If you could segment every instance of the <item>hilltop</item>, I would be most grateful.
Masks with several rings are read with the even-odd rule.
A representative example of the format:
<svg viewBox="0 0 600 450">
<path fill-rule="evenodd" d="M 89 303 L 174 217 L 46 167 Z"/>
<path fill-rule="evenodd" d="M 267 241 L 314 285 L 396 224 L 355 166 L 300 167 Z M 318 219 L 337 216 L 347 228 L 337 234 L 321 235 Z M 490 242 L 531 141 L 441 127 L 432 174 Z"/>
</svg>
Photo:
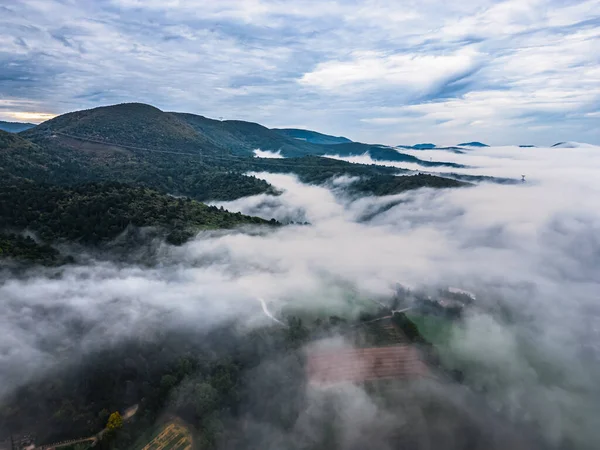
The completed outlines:
<svg viewBox="0 0 600 450">
<path fill-rule="evenodd" d="M 109 144 L 117 144 L 159 150 L 195 152 L 201 154 L 216 154 L 219 150 L 184 121 L 172 114 L 164 112 L 157 108 L 149 105 L 138 103 L 127 103 L 96 108 L 68 113 L 49 120 L 23 133 L 24 137 L 34 139 L 57 135 L 71 136 Z"/>
<path fill-rule="evenodd" d="M 465 146 L 472 147 L 489 147 L 489 145 L 476 141 L 472 141 L 474 142 L 469 142 L 458 144 L 459 147 Z"/>
</svg>

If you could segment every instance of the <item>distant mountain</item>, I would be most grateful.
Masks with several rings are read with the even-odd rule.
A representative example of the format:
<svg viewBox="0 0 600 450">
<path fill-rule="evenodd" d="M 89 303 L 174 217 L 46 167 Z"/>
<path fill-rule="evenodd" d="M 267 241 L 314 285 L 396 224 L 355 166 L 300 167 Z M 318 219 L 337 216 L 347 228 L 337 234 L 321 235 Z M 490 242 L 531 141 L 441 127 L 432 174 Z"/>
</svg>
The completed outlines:
<svg viewBox="0 0 600 450">
<path fill-rule="evenodd" d="M 566 142 L 560 142 L 553 145 L 552 147 L 561 148 L 590 148 L 595 147 L 594 145 L 572 141 L 568 141 Z"/>
<path fill-rule="evenodd" d="M 473 147 L 489 147 L 489 145 L 476 141 L 474 141 L 472 142 L 461 143 L 457 145 L 460 147 L 464 146 Z"/>
<path fill-rule="evenodd" d="M 285 136 L 315 144 L 326 145 L 330 145 L 353 142 L 349 139 L 341 136 L 333 136 L 309 130 L 297 129 L 290 128 L 278 129 L 274 128 L 273 130 Z"/>
<path fill-rule="evenodd" d="M 520 148 L 531 148 L 536 147 L 535 145 L 519 145 Z"/>
<path fill-rule="evenodd" d="M 437 145 L 430 143 L 423 143 L 421 144 L 416 144 L 411 146 L 409 145 L 399 145 L 395 147 L 397 148 L 409 149 L 418 150 L 422 150 L 435 149 Z"/>
<path fill-rule="evenodd" d="M 453 163 L 423 160 L 414 156 L 399 152 L 398 150 L 391 147 L 377 145 L 373 145 L 353 142 L 348 144 L 339 144 L 328 147 L 331 155 L 346 156 L 359 156 L 367 153 L 373 160 L 415 163 L 427 167 L 433 167 L 440 166 L 460 168 L 464 165 Z"/>
<path fill-rule="evenodd" d="M 420 143 L 422 144 L 417 144 L 412 146 L 413 149 L 419 150 L 432 149 L 436 148 L 436 145 L 431 143 Z"/>
<path fill-rule="evenodd" d="M 30 123 L 12 122 L 0 121 L 0 130 L 13 133 L 18 133 L 34 127 L 37 125 Z"/>
</svg>

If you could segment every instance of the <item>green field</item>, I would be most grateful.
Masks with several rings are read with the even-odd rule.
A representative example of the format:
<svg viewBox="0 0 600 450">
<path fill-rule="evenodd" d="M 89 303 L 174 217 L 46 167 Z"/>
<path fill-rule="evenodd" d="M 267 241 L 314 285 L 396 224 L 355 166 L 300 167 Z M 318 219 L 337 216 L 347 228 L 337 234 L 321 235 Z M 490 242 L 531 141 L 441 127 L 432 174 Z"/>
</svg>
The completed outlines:
<svg viewBox="0 0 600 450">
<path fill-rule="evenodd" d="M 419 331 L 426 340 L 437 346 L 446 344 L 449 340 L 452 334 L 455 324 L 452 320 L 442 317 L 431 315 L 412 314 L 409 312 L 407 316 L 417 327 Z"/>
</svg>

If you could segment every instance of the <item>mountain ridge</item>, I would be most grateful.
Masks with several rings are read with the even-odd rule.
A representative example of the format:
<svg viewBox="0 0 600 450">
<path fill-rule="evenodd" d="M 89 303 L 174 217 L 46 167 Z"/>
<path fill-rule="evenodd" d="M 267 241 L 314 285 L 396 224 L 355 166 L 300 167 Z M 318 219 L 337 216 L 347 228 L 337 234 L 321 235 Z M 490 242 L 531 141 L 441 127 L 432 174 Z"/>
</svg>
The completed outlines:
<svg viewBox="0 0 600 450">
<path fill-rule="evenodd" d="M 332 145 L 344 143 L 350 143 L 354 141 L 342 136 L 335 136 L 326 134 L 311 130 L 292 128 L 273 128 L 272 130 L 289 137 L 311 143 L 323 145 Z"/>
<path fill-rule="evenodd" d="M 0 121 L 0 130 L 12 133 L 18 133 L 34 127 L 36 126 L 36 124 L 24 122 L 20 122 Z"/>
</svg>

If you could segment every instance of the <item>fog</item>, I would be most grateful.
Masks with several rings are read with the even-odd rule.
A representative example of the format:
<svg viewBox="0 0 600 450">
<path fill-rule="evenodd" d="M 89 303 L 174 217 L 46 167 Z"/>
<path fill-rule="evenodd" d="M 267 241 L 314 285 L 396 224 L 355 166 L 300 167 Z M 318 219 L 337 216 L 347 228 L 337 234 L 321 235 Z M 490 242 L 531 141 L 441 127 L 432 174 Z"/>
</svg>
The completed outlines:
<svg viewBox="0 0 600 450">
<path fill-rule="evenodd" d="M 84 262 L 57 269 L 36 269 L 18 277 L 4 272 L 0 292 L 0 399 L 20 384 L 64 360 L 115 341 L 169 327 L 207 329 L 243 316 L 249 328 L 270 322 L 263 305 L 276 317 L 283 308 L 305 309 L 352 316 L 369 299 L 390 297 L 397 282 L 409 287 L 450 286 L 466 289 L 477 295 L 477 307 L 440 347 L 447 365 L 473 369 L 465 372 L 467 385 L 485 388 L 484 402 L 516 422 L 534 423 L 548 444 L 558 446 L 568 441 L 580 448 L 593 448 L 600 436 L 596 423 L 600 413 L 600 321 L 600 208 L 600 148 L 538 148 L 496 147 L 468 150 L 464 155 L 440 150 L 410 152 L 423 159 L 437 159 L 469 165 L 469 169 L 453 169 L 448 172 L 518 178 L 526 174 L 526 182 L 510 185 L 483 183 L 464 188 L 439 190 L 423 189 L 386 197 L 350 197 L 344 189 L 355 180 L 344 176 L 325 186 L 307 186 L 291 175 L 256 173 L 282 191 L 280 196 L 261 195 L 215 204 L 230 210 L 295 223 L 275 229 L 245 229 L 228 232 L 203 232 L 180 248 L 157 242 L 158 265 L 145 266 L 88 257 Z M 377 408 L 353 394 L 339 397 L 349 412 L 347 419 L 353 421 L 363 408 L 373 422 Z M 410 164 L 384 163 L 405 168 L 426 170 Z M 342 159 L 371 163 L 364 156 Z M 380 426 L 387 427 L 390 418 L 383 418 Z"/>
</svg>

